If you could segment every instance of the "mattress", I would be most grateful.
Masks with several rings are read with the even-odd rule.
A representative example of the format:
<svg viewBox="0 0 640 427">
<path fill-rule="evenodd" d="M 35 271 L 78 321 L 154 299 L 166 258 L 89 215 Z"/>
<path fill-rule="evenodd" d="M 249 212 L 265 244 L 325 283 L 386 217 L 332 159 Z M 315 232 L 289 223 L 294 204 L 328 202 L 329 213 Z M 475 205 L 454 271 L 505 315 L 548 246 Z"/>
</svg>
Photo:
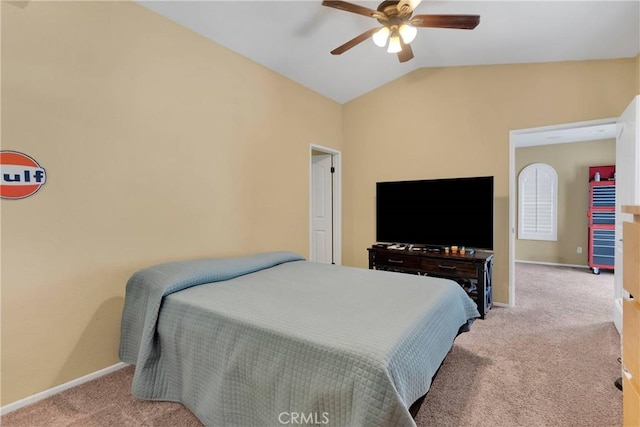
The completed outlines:
<svg viewBox="0 0 640 427">
<path fill-rule="evenodd" d="M 264 426 L 288 424 L 319 424 L 331 426 L 416 426 L 407 408 L 429 390 L 433 376 L 449 351 L 461 326 L 479 315 L 475 304 L 455 282 L 449 280 L 309 262 L 291 252 L 278 252 L 239 258 L 187 261 L 160 265 L 138 272 L 128 282 L 123 316 L 120 355 L 122 361 L 136 365 L 132 391 L 140 399 L 177 401 L 183 403 L 207 426 Z"/>
</svg>

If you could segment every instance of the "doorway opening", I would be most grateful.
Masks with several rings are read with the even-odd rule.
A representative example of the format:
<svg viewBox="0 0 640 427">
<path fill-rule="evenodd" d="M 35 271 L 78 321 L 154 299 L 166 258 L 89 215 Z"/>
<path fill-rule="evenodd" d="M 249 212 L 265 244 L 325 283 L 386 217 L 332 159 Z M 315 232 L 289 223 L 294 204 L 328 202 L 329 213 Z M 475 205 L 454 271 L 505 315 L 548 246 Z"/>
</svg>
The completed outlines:
<svg viewBox="0 0 640 427">
<path fill-rule="evenodd" d="M 516 221 L 516 210 L 517 206 L 516 193 L 517 178 L 516 173 L 516 148 L 576 142 L 582 142 L 616 138 L 616 125 L 617 117 L 598 120 L 588 121 L 525 129 L 511 130 L 509 136 L 509 239 L 508 272 L 509 307 L 515 306 L 515 259 Z"/>
<path fill-rule="evenodd" d="M 326 147 L 310 144 L 309 167 L 310 172 L 309 189 L 310 198 L 309 209 L 309 260 L 311 261 L 329 264 L 341 264 L 341 152 Z"/>
</svg>

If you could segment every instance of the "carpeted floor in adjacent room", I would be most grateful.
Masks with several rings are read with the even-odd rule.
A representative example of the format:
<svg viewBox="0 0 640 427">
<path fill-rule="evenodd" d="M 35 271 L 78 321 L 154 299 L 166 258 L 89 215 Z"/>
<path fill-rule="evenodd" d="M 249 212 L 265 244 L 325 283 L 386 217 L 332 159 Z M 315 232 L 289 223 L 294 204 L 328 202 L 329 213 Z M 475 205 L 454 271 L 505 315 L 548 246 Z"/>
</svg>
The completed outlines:
<svg viewBox="0 0 640 427">
<path fill-rule="evenodd" d="M 605 272 L 595 276 L 587 269 L 547 266 L 517 263 L 516 268 L 516 308 L 494 307 L 484 320 L 477 320 L 470 331 L 458 337 L 452 350 L 444 362 L 416 419 L 418 427 L 463 426 L 528 426 L 595 426 L 622 426 L 622 394 L 613 384 L 620 375 L 620 339 L 612 323 L 613 301 L 613 274 Z M 130 390 L 133 367 L 128 367 L 4 416 L 0 420 L 3 427 L 76 426 L 81 427 L 104 426 L 201 426 L 198 420 L 178 403 L 140 401 L 131 395 Z"/>
</svg>

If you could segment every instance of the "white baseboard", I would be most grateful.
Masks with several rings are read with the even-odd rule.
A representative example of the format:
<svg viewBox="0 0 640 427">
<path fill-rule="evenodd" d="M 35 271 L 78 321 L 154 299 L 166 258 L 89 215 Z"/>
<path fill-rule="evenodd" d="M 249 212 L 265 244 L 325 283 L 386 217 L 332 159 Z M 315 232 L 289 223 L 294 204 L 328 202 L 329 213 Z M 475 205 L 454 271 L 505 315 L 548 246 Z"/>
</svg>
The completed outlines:
<svg viewBox="0 0 640 427">
<path fill-rule="evenodd" d="M 497 302 L 493 302 L 493 304 L 491 305 L 498 307 L 510 308 L 509 304 Z"/>
<path fill-rule="evenodd" d="M 589 268 L 588 265 L 565 264 L 561 263 L 541 262 L 535 261 L 519 260 L 515 260 L 515 262 L 519 263 L 530 264 L 549 265 L 550 266 L 569 267 L 580 268 Z"/>
<path fill-rule="evenodd" d="M 66 390 L 90 381 L 98 378 L 128 366 L 128 364 L 121 362 L 113 365 L 60 385 L 17 401 L 7 405 L 0 407 L 0 415 L 3 415 L 42 400 Z"/>
</svg>

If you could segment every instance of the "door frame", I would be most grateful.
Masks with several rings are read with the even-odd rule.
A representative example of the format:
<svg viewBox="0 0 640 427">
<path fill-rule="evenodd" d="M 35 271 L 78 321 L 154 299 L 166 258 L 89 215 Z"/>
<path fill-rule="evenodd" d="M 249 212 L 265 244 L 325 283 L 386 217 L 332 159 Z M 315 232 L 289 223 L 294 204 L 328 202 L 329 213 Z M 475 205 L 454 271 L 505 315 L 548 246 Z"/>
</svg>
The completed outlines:
<svg viewBox="0 0 640 427">
<path fill-rule="evenodd" d="M 562 137 L 563 131 L 571 131 L 579 129 L 587 129 L 591 127 L 612 126 L 615 131 L 617 117 L 603 119 L 569 123 L 541 127 L 518 129 L 509 131 L 509 239 L 508 262 L 508 286 L 509 296 L 508 307 L 515 307 L 515 251 L 516 221 L 515 223 L 517 205 L 516 196 L 516 190 L 517 182 L 515 170 L 515 152 L 516 148 L 540 145 L 551 145 L 564 143 L 592 141 L 611 138 L 598 135 L 591 135 L 587 132 L 583 132 L 574 138 L 568 139 Z M 531 136 L 545 142 L 532 142 Z"/>
<path fill-rule="evenodd" d="M 310 144 L 308 161 L 309 173 L 309 257 L 312 252 L 312 238 L 313 230 L 312 226 L 313 216 L 313 194 L 312 196 L 313 170 L 312 165 L 313 151 L 321 152 L 332 156 L 332 163 L 335 170 L 333 175 L 332 198 L 333 213 L 332 230 L 333 257 L 334 264 L 338 265 L 342 264 L 342 255 L 341 250 L 342 246 L 341 237 L 342 214 L 341 197 L 341 152 L 337 150 L 315 144 Z"/>
</svg>

